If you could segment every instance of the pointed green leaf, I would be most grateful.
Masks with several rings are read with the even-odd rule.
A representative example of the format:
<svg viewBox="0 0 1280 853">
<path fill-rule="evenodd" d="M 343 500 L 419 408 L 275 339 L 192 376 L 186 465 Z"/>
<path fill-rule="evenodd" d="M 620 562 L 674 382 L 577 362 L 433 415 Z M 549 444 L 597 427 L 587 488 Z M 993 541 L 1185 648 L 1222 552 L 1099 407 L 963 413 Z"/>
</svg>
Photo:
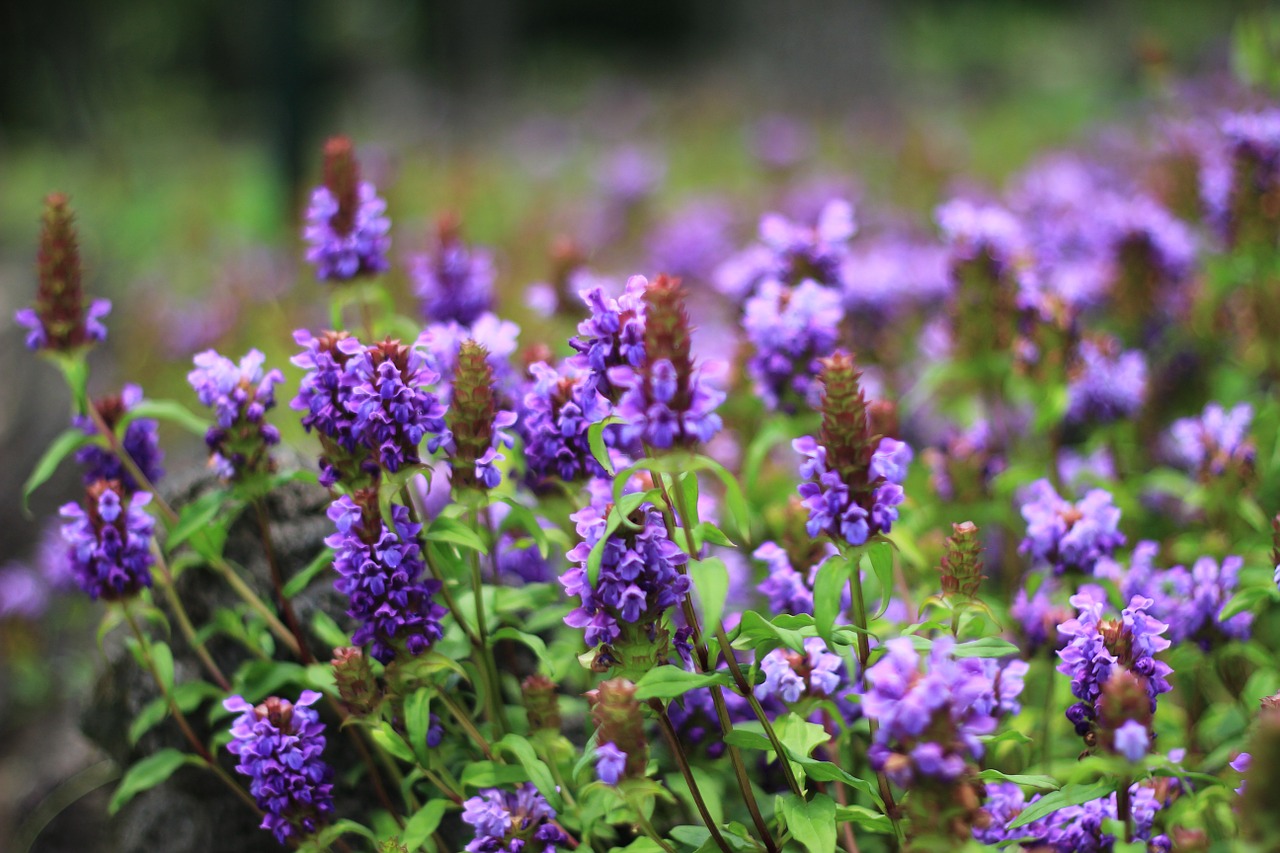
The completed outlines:
<svg viewBox="0 0 1280 853">
<path fill-rule="evenodd" d="M 153 788 L 166 780 L 180 767 L 186 763 L 199 763 L 199 759 L 171 748 L 166 748 L 143 759 L 128 769 L 113 795 L 108 807 L 108 813 L 113 815 L 138 794 Z"/>
<path fill-rule="evenodd" d="M 807 802 L 791 793 L 781 800 L 781 810 L 787 826 L 793 837 L 803 845 L 811 853 L 832 853 L 836 848 L 836 808 L 834 802 L 829 796 L 819 793 Z"/>
<path fill-rule="evenodd" d="M 94 441 L 93 437 L 76 428 L 70 428 L 57 436 L 37 462 L 35 467 L 24 484 L 22 495 L 22 506 L 25 512 L 31 494 L 51 478 L 64 459 L 71 454 Z"/>
</svg>

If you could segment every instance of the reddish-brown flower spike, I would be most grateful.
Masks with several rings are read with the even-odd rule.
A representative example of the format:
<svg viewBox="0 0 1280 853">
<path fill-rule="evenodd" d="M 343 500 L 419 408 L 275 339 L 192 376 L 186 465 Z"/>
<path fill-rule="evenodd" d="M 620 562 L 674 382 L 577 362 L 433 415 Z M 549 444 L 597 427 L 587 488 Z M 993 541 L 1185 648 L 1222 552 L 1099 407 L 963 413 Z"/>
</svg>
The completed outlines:
<svg viewBox="0 0 1280 853">
<path fill-rule="evenodd" d="M 872 491 L 873 485 L 869 480 L 868 473 L 872 456 L 879 436 L 872 435 L 867 403 L 860 385 L 860 373 L 851 354 L 839 352 L 821 360 L 820 380 L 823 390 L 821 409 L 823 421 L 817 442 L 826 449 L 828 468 L 839 472 L 841 479 L 854 495 L 855 502 L 862 503 L 861 499 Z"/>
<path fill-rule="evenodd" d="M 588 692 L 586 696 L 591 706 L 592 717 L 597 726 L 597 744 L 611 743 L 626 754 L 625 778 L 643 777 L 648 761 L 648 749 L 640 706 L 635 697 L 636 687 L 631 681 L 619 678 L 602 682 L 598 689 Z"/>
<path fill-rule="evenodd" d="M 488 349 L 469 338 L 460 347 L 453 387 L 453 397 L 446 419 L 456 447 L 453 458 L 452 481 L 455 487 L 470 488 L 478 486 L 476 464 L 492 446 L 494 425 L 497 407 L 494 395 L 492 366 L 488 363 Z"/>
<path fill-rule="evenodd" d="M 352 233 L 359 206 L 359 191 L 360 177 L 353 144 L 349 137 L 337 136 L 329 139 L 324 146 L 323 178 L 324 184 L 337 199 L 338 209 L 329 223 L 339 236 Z"/>
<path fill-rule="evenodd" d="M 370 714 L 376 705 L 378 698 L 377 683 L 368 659 L 360 648 L 356 647 L 335 648 L 331 664 L 335 680 L 343 704 L 354 714 L 361 716 Z"/>
<path fill-rule="evenodd" d="M 530 731 L 548 730 L 557 732 L 561 730 L 562 723 L 555 683 L 543 674 L 535 674 L 526 678 L 521 685 L 524 702 L 528 715 Z"/>
<path fill-rule="evenodd" d="M 982 546 L 978 536 L 978 528 L 971 520 L 953 525 L 953 535 L 947 539 L 945 552 L 940 565 L 942 593 L 969 599 L 976 598 L 983 576 Z"/>
<path fill-rule="evenodd" d="M 685 305 L 685 292 L 680 279 L 660 273 L 648 286 L 643 297 L 645 304 L 645 352 L 647 364 L 652 365 L 661 360 L 668 360 L 675 369 L 677 391 L 669 405 L 675 412 L 688 409 L 688 391 L 692 369 L 690 324 Z"/>
</svg>

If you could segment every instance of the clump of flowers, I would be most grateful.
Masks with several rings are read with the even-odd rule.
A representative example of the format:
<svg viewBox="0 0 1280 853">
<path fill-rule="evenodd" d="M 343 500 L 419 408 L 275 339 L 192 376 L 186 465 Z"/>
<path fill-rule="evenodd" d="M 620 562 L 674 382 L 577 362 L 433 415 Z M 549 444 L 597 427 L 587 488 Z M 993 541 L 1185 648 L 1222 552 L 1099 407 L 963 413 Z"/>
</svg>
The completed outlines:
<svg viewBox="0 0 1280 853">
<path fill-rule="evenodd" d="M 1109 338 L 1081 341 L 1076 361 L 1069 371 L 1067 420 L 1078 422 L 1089 421 L 1106 422 L 1132 417 L 1141 409 L 1147 393 L 1147 369 L 1145 357 L 1137 350 L 1122 351 L 1117 341 Z"/>
<path fill-rule="evenodd" d="M 536 362 L 529 367 L 531 379 L 523 398 L 523 411 L 517 426 L 524 440 L 527 481 L 535 490 L 556 479 L 568 483 L 590 476 L 601 476 L 604 472 L 591 453 L 588 435 L 589 426 L 606 418 L 610 409 L 608 401 L 595 390 L 584 371 L 566 363 L 556 369 L 544 362 Z"/>
<path fill-rule="evenodd" d="M 813 586 L 819 568 L 828 555 L 829 543 L 824 550 L 822 559 L 802 573 L 793 567 L 791 555 L 775 542 L 764 542 L 752 555 L 764 563 L 768 570 L 766 578 L 757 587 L 758 591 L 766 596 L 771 611 L 780 613 L 801 614 L 810 614 L 814 613 Z"/>
<path fill-rule="evenodd" d="M 604 541 L 597 580 L 591 583 L 587 566 L 591 551 L 606 534 L 608 516 L 613 506 L 601 495 L 571 517 L 581 540 L 566 557 L 578 565 L 559 578 L 567 594 L 580 599 L 580 604 L 564 618 L 569 626 L 584 629 L 587 646 L 610 645 L 615 659 L 625 661 L 635 656 L 652 661 L 665 659 L 664 649 L 669 631 L 662 625 L 667 610 L 678 603 L 690 590 L 690 581 L 679 569 L 689 558 L 669 537 L 662 515 L 652 504 L 645 503 L 633 510 L 627 524 L 621 526 Z"/>
<path fill-rule="evenodd" d="M 596 690 L 588 692 L 587 697 L 591 707 L 592 718 L 597 727 L 596 770 L 598 779 L 608 785 L 616 785 L 625 778 L 639 778 L 644 777 L 648 761 L 648 752 L 640 706 L 635 697 L 635 684 L 624 679 L 619 678 L 603 681 Z"/>
<path fill-rule="evenodd" d="M 187 377 L 201 403 L 213 409 L 216 423 L 206 434 L 206 443 L 211 452 L 210 465 L 223 479 L 237 479 L 249 474 L 270 471 L 271 465 L 267 449 L 279 443 L 279 430 L 264 421 L 266 412 L 275 406 L 274 386 L 284 381 L 280 370 L 263 371 L 265 356 L 254 348 L 238 364 L 210 349 L 194 357 L 195 368 Z"/>
<path fill-rule="evenodd" d="M 1112 850 L 1117 838 L 1103 830 L 1104 823 L 1118 819 L 1116 794 L 1057 810 L 1043 818 L 1013 829 L 1009 826 L 1027 807 L 1041 799 L 1040 793 L 1028 800 L 1019 785 L 1008 782 L 987 784 L 987 797 L 983 805 L 984 815 L 973 830 L 974 839 L 993 846 L 1015 841 L 1022 850 L 1047 850 L 1053 853 L 1075 853 L 1080 850 L 1095 853 Z M 1166 851 L 1171 849 L 1169 837 L 1155 833 L 1154 819 L 1163 804 L 1150 784 L 1133 784 L 1129 789 L 1135 838 L 1148 841 L 1151 850 Z"/>
<path fill-rule="evenodd" d="M 761 660 L 760 667 L 766 679 L 755 687 L 755 696 L 762 701 L 775 697 L 789 703 L 795 703 L 806 697 L 834 698 L 842 683 L 846 681 L 843 662 L 839 656 L 831 653 L 823 639 L 814 637 L 804 640 L 804 654 L 783 648 L 774 649 Z"/>
<path fill-rule="evenodd" d="M 645 359 L 645 336 L 644 297 L 649 283 L 644 276 L 632 276 L 627 282 L 623 294 L 616 299 L 607 296 L 602 285 L 581 292 L 581 296 L 592 314 L 578 324 L 578 335 L 570 339 L 570 345 L 577 353 L 570 362 L 575 366 L 589 371 L 593 388 L 614 403 L 620 398 L 623 389 L 616 387 L 610 377 L 611 369 L 619 367 L 640 368 Z"/>
<path fill-rule="evenodd" d="M 842 199 L 830 199 L 824 204 L 813 226 L 794 222 L 779 214 L 771 213 L 762 217 L 759 226 L 759 243 L 724 262 L 715 272 L 714 283 L 721 292 L 737 301 L 746 300 L 763 282 L 771 280 L 794 286 L 808 278 L 824 286 L 842 290 L 843 265 L 849 253 L 848 243 L 857 230 L 852 203 Z"/>
<path fill-rule="evenodd" d="M 1127 672 L 1138 680 L 1147 701 L 1146 718 L 1155 712 L 1157 696 L 1172 689 L 1166 678 L 1172 671 L 1168 664 L 1156 659 L 1156 654 L 1170 647 L 1170 641 L 1164 635 L 1169 627 L 1149 614 L 1152 599 L 1134 596 L 1118 618 L 1103 619 L 1104 603 L 1088 594 L 1079 594 L 1069 599 L 1080 615 L 1063 623 L 1058 629 L 1068 644 L 1057 653 L 1061 660 L 1057 670 L 1070 677 L 1073 695 L 1079 700 L 1067 710 L 1066 715 L 1090 748 L 1097 743 L 1097 724 L 1104 687 L 1120 672 Z"/>
<path fill-rule="evenodd" d="M 754 351 L 746 367 L 756 390 L 769 408 L 793 411 L 801 404 L 816 405 L 818 401 L 818 388 L 815 377 L 820 367 L 819 357 L 835 348 L 844 314 L 839 293 L 808 279 L 791 288 L 773 279 L 761 284 L 756 294 L 747 300 L 744 310 L 743 326 Z"/>
<path fill-rule="evenodd" d="M 556 813 L 532 784 L 522 783 L 514 792 L 497 789 L 485 789 L 463 803 L 462 820 L 474 828 L 475 836 L 466 846 L 467 853 L 553 853 L 569 843 L 569 838 L 555 821 Z"/>
<path fill-rule="evenodd" d="M 514 438 L 505 431 L 516 423 L 516 413 L 497 409 L 493 379 L 493 371 L 487 360 L 487 350 L 472 340 L 462 343 L 452 389 L 452 403 L 446 416 L 447 436 L 443 440 L 443 445 L 450 456 L 453 471 L 451 481 L 455 488 L 494 488 L 501 482 L 502 474 L 497 464 L 504 460 L 499 450 L 514 446 Z"/>
<path fill-rule="evenodd" d="M 1103 489 L 1091 489 L 1080 501 L 1073 503 L 1061 497 L 1047 480 L 1041 479 L 1032 483 L 1025 491 L 1021 513 L 1027 524 L 1027 533 L 1018 550 L 1052 567 L 1057 575 L 1069 571 L 1092 573 L 1099 559 L 1110 556 L 1126 539 L 1118 529 L 1121 512 L 1113 503 L 1111 495 Z"/>
<path fill-rule="evenodd" d="M 131 419 L 120 442 L 123 449 L 149 483 L 155 485 L 163 476 L 162 461 L 165 455 L 159 446 L 158 425 L 154 419 L 141 417 Z M 129 493 L 141 488 L 116 454 L 94 443 L 77 450 L 76 461 L 84 467 L 83 481 L 86 486 L 98 480 L 118 481 Z M 92 402 L 98 416 L 105 427 L 113 432 L 126 416 L 143 401 L 143 390 L 135 384 L 126 384 L 119 395 L 111 395 Z M 73 418 L 74 425 L 90 436 L 98 433 L 94 419 L 86 415 L 78 415 Z"/>
<path fill-rule="evenodd" d="M 662 450 L 707 442 L 721 429 L 722 421 L 716 410 L 726 395 L 710 386 L 704 374 L 695 370 L 691 352 L 691 330 L 684 304 L 685 296 L 678 280 L 660 274 L 644 291 L 645 318 L 643 361 L 633 369 L 619 368 L 611 371 L 611 381 L 627 389 L 619 402 L 617 412 L 627 423 L 627 436 L 652 448 Z"/>
<path fill-rule="evenodd" d="M 422 301 L 423 314 L 433 322 L 455 322 L 468 327 L 483 314 L 493 309 L 495 270 L 491 253 L 483 249 L 469 246 L 462 240 L 460 224 L 453 216 L 444 216 L 437 223 L 434 245 L 428 253 L 414 256 L 410 262 L 410 272 L 418 298 Z"/>
<path fill-rule="evenodd" d="M 371 656 L 385 665 L 401 655 L 415 656 L 425 651 L 443 635 L 441 620 L 447 611 L 432 599 L 441 586 L 438 580 L 422 578 L 425 570 L 417 537 L 422 526 L 410 519 L 408 508 L 399 504 L 391 506 L 392 526 L 386 526 L 378 512 L 377 494 L 364 491 L 356 492 L 360 503 L 345 495 L 336 500 L 327 512 L 338 531 L 324 540 L 335 552 L 334 567 L 340 576 L 334 587 L 349 597 L 348 615 L 359 623 L 351 639 L 357 645 L 370 645 Z"/>
<path fill-rule="evenodd" d="M 1216 403 L 1208 404 L 1200 416 L 1178 419 L 1170 428 L 1166 442 L 1170 458 L 1183 469 L 1206 481 L 1222 477 L 1231 471 L 1240 478 L 1252 471 L 1256 449 L 1248 434 L 1254 413 L 1249 403 L 1241 403 L 1228 410 Z"/>
<path fill-rule="evenodd" d="M 353 144 L 348 137 L 333 137 L 324 146 L 324 182 L 313 190 L 306 216 L 303 238 L 307 244 L 306 261 L 314 266 L 319 281 L 346 282 L 365 276 L 377 275 L 390 269 L 387 256 L 390 246 L 390 221 L 386 215 L 386 202 L 379 196 L 373 184 L 361 180 Z"/>
<path fill-rule="evenodd" d="M 226 748 L 239 759 L 236 771 L 250 778 L 249 791 L 265 814 L 260 828 L 269 830 L 282 845 L 291 838 L 313 834 L 326 823 L 334 810 L 332 791 L 333 771 L 323 758 L 326 741 L 323 733 L 325 726 L 312 706 L 322 695 L 306 689 L 295 703 L 273 696 L 255 707 L 238 695 L 225 700 L 222 705 L 229 711 L 240 714 L 231 727 L 232 739 Z"/>
<path fill-rule="evenodd" d="M 890 532 L 905 496 L 901 485 L 912 457 L 911 447 L 896 439 L 872 435 L 866 401 L 859 384 L 860 375 L 850 354 L 839 352 L 822 361 L 822 428 L 817 438 L 806 436 L 793 442 L 794 449 L 805 457 L 800 473 L 805 480 L 798 489 L 809 512 L 808 532 L 812 537 L 825 533 L 834 540 L 860 546 L 877 534 Z"/>
<path fill-rule="evenodd" d="M 112 601 L 129 598 L 152 584 L 150 568 L 155 560 L 150 549 L 155 519 L 144 509 L 153 496 L 141 491 L 129 496 L 118 482 L 100 480 L 88 486 L 83 506 L 73 502 L 62 505 L 60 512 L 63 519 L 62 534 L 76 582 L 91 598 Z"/>
<path fill-rule="evenodd" d="M 26 344 L 29 349 L 65 353 L 105 340 L 107 331 L 101 320 L 110 312 L 111 304 L 107 299 L 94 299 L 86 306 L 82 282 L 78 241 L 68 197 L 61 193 L 53 193 L 46 198 L 37 260 L 38 286 L 35 307 L 20 309 L 15 316 L 17 322 L 28 329 Z"/>
</svg>

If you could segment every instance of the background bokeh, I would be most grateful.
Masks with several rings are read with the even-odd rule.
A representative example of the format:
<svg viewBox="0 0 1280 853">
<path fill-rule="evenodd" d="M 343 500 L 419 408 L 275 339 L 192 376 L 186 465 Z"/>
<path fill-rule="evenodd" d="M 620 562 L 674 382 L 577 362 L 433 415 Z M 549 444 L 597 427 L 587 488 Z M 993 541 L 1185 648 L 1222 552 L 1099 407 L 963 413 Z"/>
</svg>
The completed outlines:
<svg viewBox="0 0 1280 853">
<path fill-rule="evenodd" d="M 0 313 L 8 316 L 31 298 L 40 199 L 54 188 L 69 192 L 78 211 L 88 289 L 115 301 L 110 338 L 93 356 L 95 395 L 136 380 L 154 397 L 189 398 L 184 379 L 192 353 L 214 345 L 231 354 L 256 345 L 281 365 L 292 351 L 291 329 L 323 324 L 326 299 L 299 261 L 299 219 L 325 137 L 342 131 L 356 139 L 366 171 L 389 199 L 396 258 L 424 244 L 438 215 L 457 213 L 469 239 L 496 248 L 501 312 L 530 329 L 542 322 L 520 296 L 528 284 L 551 276 L 556 238 L 571 237 L 594 270 L 613 275 L 655 271 L 662 229 L 680 234 L 692 209 L 726 216 L 739 246 L 767 208 L 802 209 L 832 192 L 854 196 L 878 215 L 928 229 L 933 206 L 951 189 L 991 186 L 1047 148 L 1119 146 L 1145 113 L 1214 100 L 1227 85 L 1233 21 L 1257 2 L 1030 2 L 1026 0 L 778 3 L 761 0 L 611 4 L 574 0 L 411 3 L 407 0 L 48 0 L 0 7 Z M 76 716 L 93 681 L 95 609 L 73 596 L 3 585 L 8 568 L 0 570 L 0 847 L 11 850 L 63 806 L 33 850 L 104 850 L 102 789 L 70 804 L 93 780 L 99 758 L 76 732 Z M 0 563 L 37 565 L 41 530 L 76 484 L 69 469 L 37 492 L 28 514 L 18 505 L 21 484 L 44 445 L 64 427 L 68 402 L 55 372 L 22 353 L 20 329 L 6 324 L 0 336 L 6 367 L 0 398 Z M 199 462 L 200 442 L 164 427 L 171 469 Z M 394 273 L 391 287 L 409 304 L 406 283 Z"/>
</svg>

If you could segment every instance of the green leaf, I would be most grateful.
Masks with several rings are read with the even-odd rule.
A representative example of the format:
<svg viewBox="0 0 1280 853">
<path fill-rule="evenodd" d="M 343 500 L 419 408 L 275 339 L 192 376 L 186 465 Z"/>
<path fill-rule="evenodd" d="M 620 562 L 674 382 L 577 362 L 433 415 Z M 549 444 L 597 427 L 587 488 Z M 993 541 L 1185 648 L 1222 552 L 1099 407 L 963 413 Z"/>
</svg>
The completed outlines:
<svg viewBox="0 0 1280 853">
<path fill-rule="evenodd" d="M 695 540 L 699 545 L 707 543 L 724 547 L 734 547 L 734 542 L 715 525 L 707 520 L 697 524 L 693 530 Z"/>
<path fill-rule="evenodd" d="M 1035 802 L 1027 806 L 1009 825 L 1009 829 L 1015 829 L 1031 823 L 1068 806 L 1078 805 L 1107 796 L 1115 789 L 1115 783 L 1104 779 L 1091 783 L 1068 784 L 1057 790 L 1045 795 Z"/>
<path fill-rule="evenodd" d="M 781 644 L 795 651 L 803 653 L 803 643 L 804 637 L 799 631 L 783 628 L 771 622 L 755 611 L 744 612 L 733 643 L 734 648 L 743 649 L 759 649 L 766 644 L 776 645 Z"/>
<path fill-rule="evenodd" d="M 139 739 L 148 731 L 163 720 L 168 715 L 169 705 L 165 697 L 159 696 L 147 703 L 134 719 L 130 725 L 128 732 L 128 741 L 131 746 L 136 744 Z"/>
<path fill-rule="evenodd" d="M 494 745 L 495 750 L 512 755 L 521 765 L 532 783 L 557 812 L 563 808 L 561 797 L 549 768 L 536 754 L 531 744 L 522 736 L 510 732 Z"/>
<path fill-rule="evenodd" d="M 441 515 L 436 518 L 423 532 L 423 538 L 428 541 L 444 542 L 486 554 L 488 550 L 483 541 L 470 526 L 456 519 Z"/>
<path fill-rule="evenodd" d="M 271 660 L 257 660 L 248 662 L 237 672 L 235 680 L 238 691 L 248 702 L 257 703 L 269 695 L 278 694 L 281 688 L 287 685 L 306 687 L 309 683 L 305 667 L 296 663 Z"/>
<path fill-rule="evenodd" d="M 1025 787 L 1041 790 L 1056 790 L 1060 787 L 1058 782 L 1052 777 L 1041 775 L 1009 775 L 993 769 L 988 769 L 980 771 L 977 778 L 983 781 L 999 781 L 1010 782 Z"/>
<path fill-rule="evenodd" d="M 891 600 L 893 588 L 893 547 L 888 541 L 877 541 L 866 547 L 866 552 L 873 571 L 881 587 L 879 610 L 869 618 L 877 618 L 884 614 Z"/>
<path fill-rule="evenodd" d="M 427 745 L 427 735 L 430 722 L 430 701 L 433 691 L 429 688 L 420 688 L 409 695 L 404 704 L 405 725 L 409 742 L 420 764 L 424 766 L 430 764 Z"/>
<path fill-rule="evenodd" d="M 832 853 L 836 848 L 836 808 L 834 802 L 828 795 L 818 793 L 808 802 L 791 793 L 781 800 L 781 810 L 787 826 L 794 838 L 806 847 L 809 853 Z"/>
<path fill-rule="evenodd" d="M 69 455 L 94 441 L 94 437 L 86 434 L 78 428 L 69 428 L 58 436 L 49 446 L 37 462 L 35 467 L 24 484 L 22 495 L 22 508 L 26 512 L 31 494 L 52 477 L 63 460 Z"/>
<path fill-rule="evenodd" d="M 593 458 L 597 461 L 610 477 L 615 476 L 615 471 L 610 460 L 608 450 L 604 442 L 603 435 L 604 429 L 609 426 L 621 422 L 621 418 L 611 415 L 603 420 L 590 425 L 588 429 L 588 437 L 589 445 Z"/>
<path fill-rule="evenodd" d="M 387 723 L 383 722 L 379 725 L 370 729 L 370 734 L 376 745 L 389 754 L 409 764 L 415 763 L 415 757 L 413 752 L 400 736 L 393 731 Z"/>
<path fill-rule="evenodd" d="M 727 597 L 729 585 L 729 572 L 722 559 L 713 557 L 702 560 L 690 559 L 688 566 L 688 573 L 692 581 L 703 625 L 708 633 L 714 633 L 720 623 Z"/>
<path fill-rule="evenodd" d="M 221 490 L 216 490 L 204 494 L 179 509 L 178 520 L 169 533 L 166 543 L 166 550 L 171 551 L 196 534 L 208 531 L 230 497 L 229 493 Z M 223 527 L 228 526 L 230 519 L 226 517 L 223 521 Z"/>
<path fill-rule="evenodd" d="M 645 674 L 636 684 L 635 698 L 640 701 L 651 699 L 669 700 L 695 689 L 716 684 L 728 687 L 732 682 L 728 674 L 724 672 L 697 673 L 689 672 L 678 667 L 669 665 L 656 667 Z"/>
<path fill-rule="evenodd" d="M 851 822 L 870 832 L 881 834 L 893 834 L 892 822 L 886 815 L 862 806 L 854 805 L 837 806 L 835 818 L 837 822 Z"/>
<path fill-rule="evenodd" d="M 1224 606 L 1217 617 L 1220 623 L 1225 622 L 1237 614 L 1248 611 L 1252 611 L 1263 602 L 1277 597 L 1277 587 L 1273 585 L 1251 587 L 1239 590 Z"/>
<path fill-rule="evenodd" d="M 495 641 L 504 639 L 519 642 L 531 649 L 540 661 L 547 661 L 547 650 L 545 642 L 536 635 L 524 632 L 509 626 L 505 626 L 493 632 L 490 636 L 491 645 Z"/>
<path fill-rule="evenodd" d="M 428 802 L 406 821 L 399 837 L 400 842 L 411 852 L 421 847 L 424 843 L 438 827 L 444 815 L 449 801 L 443 798 L 437 798 Z"/>
<path fill-rule="evenodd" d="M 348 634 L 325 612 L 317 609 L 312 615 L 310 626 L 313 632 L 327 645 L 333 648 L 345 647 L 351 644 Z"/>
<path fill-rule="evenodd" d="M 710 832 L 705 826 L 693 825 L 684 825 L 674 827 L 668 832 L 669 836 L 681 844 L 697 850 L 707 845 L 711 837 Z M 736 853 L 742 853 L 758 850 L 756 846 L 730 833 L 722 832 L 722 836 L 729 847 Z"/>
<path fill-rule="evenodd" d="M 174 661 L 171 649 L 166 643 L 156 641 L 150 644 L 151 657 L 164 692 L 172 692 L 174 684 Z"/>
<path fill-rule="evenodd" d="M 1001 658 L 1021 655 L 1021 649 L 1016 645 L 997 637 L 984 637 L 976 640 L 956 644 L 953 648 L 953 656 L 958 659 L 971 658 Z"/>
<path fill-rule="evenodd" d="M 333 563 L 334 553 L 332 549 L 326 547 L 304 568 L 292 577 L 284 586 L 282 591 L 284 596 L 291 599 L 304 591 L 314 578 Z"/>
<path fill-rule="evenodd" d="M 841 609 L 843 592 L 849 581 L 850 575 L 850 562 L 837 556 L 824 562 L 819 568 L 814 584 L 813 594 L 815 623 L 820 637 L 827 641 L 829 646 L 832 642 L 832 631 Z"/>
<path fill-rule="evenodd" d="M 211 422 L 197 415 L 175 400 L 156 400 L 144 399 L 124 414 L 116 428 L 118 434 L 122 434 L 130 423 L 140 418 L 151 418 L 169 422 L 182 427 L 203 439 L 211 426 Z"/>
<path fill-rule="evenodd" d="M 460 781 L 463 786 L 473 788 L 498 787 L 513 785 L 522 782 L 529 781 L 529 776 L 523 767 L 501 764 L 490 761 L 477 761 L 466 766 L 461 774 Z"/>
<path fill-rule="evenodd" d="M 138 794 L 151 789 L 168 779 L 178 768 L 187 763 L 199 763 L 198 759 L 172 748 L 166 748 L 143 759 L 128 769 L 113 795 L 108 807 L 108 814 L 113 815 Z"/>
</svg>

